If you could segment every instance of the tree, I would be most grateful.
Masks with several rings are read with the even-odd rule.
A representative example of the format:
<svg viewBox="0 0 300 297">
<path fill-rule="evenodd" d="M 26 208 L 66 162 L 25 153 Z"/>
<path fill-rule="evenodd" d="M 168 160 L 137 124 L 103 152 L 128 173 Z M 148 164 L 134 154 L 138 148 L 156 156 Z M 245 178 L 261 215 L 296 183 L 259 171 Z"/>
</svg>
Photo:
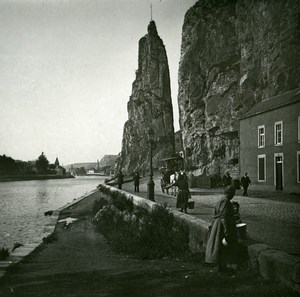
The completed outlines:
<svg viewBox="0 0 300 297">
<path fill-rule="evenodd" d="M 0 156 L 0 174 L 4 174 L 2 175 L 9 174 L 14 174 L 17 169 L 17 167 L 16 163 L 14 159 L 10 157 L 8 157 L 4 154 L 3 156 Z"/>
<path fill-rule="evenodd" d="M 41 152 L 43 153 L 39 156 L 37 162 L 36 160 L 36 165 L 38 173 L 46 173 L 47 171 L 49 162 L 43 152 Z"/>
<path fill-rule="evenodd" d="M 76 168 L 76 174 L 79 175 L 86 175 L 86 171 L 84 167 L 79 167 L 81 168 Z"/>
</svg>

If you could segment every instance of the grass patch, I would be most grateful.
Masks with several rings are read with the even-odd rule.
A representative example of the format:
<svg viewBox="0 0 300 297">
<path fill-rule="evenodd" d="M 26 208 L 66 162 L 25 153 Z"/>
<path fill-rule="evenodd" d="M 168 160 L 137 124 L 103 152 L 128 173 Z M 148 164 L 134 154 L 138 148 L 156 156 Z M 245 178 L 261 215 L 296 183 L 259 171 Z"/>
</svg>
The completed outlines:
<svg viewBox="0 0 300 297">
<path fill-rule="evenodd" d="M 173 214 L 167 209 L 166 205 L 156 206 L 151 212 L 141 207 L 135 207 L 131 199 L 127 199 L 122 195 L 112 194 L 112 200 L 102 207 L 95 216 L 93 220 L 98 231 L 102 233 L 116 251 L 131 254 L 140 258 L 153 259 L 167 257 L 177 257 L 185 255 L 188 251 L 188 245 L 189 236 L 187 224 L 175 218 Z"/>
</svg>

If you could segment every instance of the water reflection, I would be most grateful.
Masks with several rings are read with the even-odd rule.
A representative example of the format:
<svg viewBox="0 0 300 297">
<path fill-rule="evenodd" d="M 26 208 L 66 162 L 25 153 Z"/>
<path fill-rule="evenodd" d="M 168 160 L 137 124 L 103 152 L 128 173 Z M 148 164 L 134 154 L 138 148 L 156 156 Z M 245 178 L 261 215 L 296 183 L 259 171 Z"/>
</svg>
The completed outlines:
<svg viewBox="0 0 300 297">
<path fill-rule="evenodd" d="M 39 242 L 42 240 L 44 227 L 49 221 L 49 216 L 44 216 L 44 212 L 50 210 L 54 210 L 88 193 L 96 188 L 98 184 L 104 182 L 104 177 L 93 176 L 95 177 L 80 177 L 73 179 L 29 181 L 11 182 L 0 183 L 0 247 L 6 247 L 12 249 L 14 242 L 27 243 Z"/>
</svg>

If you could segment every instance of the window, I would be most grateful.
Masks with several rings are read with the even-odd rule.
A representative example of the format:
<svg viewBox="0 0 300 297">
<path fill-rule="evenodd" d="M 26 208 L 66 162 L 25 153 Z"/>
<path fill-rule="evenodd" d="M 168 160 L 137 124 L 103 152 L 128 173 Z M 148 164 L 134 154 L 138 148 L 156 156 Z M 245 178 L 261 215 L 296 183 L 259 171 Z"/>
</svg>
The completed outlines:
<svg viewBox="0 0 300 297">
<path fill-rule="evenodd" d="M 282 145 L 283 143 L 283 122 L 281 121 L 277 122 L 275 122 L 274 127 L 274 137 L 275 145 Z"/>
<path fill-rule="evenodd" d="M 258 126 L 258 148 L 264 148 L 265 146 L 265 127 L 263 124 L 262 126 Z"/>
<path fill-rule="evenodd" d="M 300 116 L 298 116 L 298 143 L 300 143 Z"/>
<path fill-rule="evenodd" d="M 297 154 L 297 183 L 300 183 L 300 151 L 298 151 Z"/>
<path fill-rule="evenodd" d="M 266 180 L 266 155 L 264 154 L 262 155 L 258 155 L 258 182 L 265 182 Z"/>
</svg>

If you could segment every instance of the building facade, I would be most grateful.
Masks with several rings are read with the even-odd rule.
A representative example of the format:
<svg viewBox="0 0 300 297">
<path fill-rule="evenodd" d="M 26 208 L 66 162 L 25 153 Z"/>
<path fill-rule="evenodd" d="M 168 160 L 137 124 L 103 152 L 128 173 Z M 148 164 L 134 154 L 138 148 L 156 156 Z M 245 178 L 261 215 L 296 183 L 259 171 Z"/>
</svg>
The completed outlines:
<svg viewBox="0 0 300 297">
<path fill-rule="evenodd" d="M 239 133 L 240 143 L 240 158 L 239 162 L 240 166 L 240 174 L 248 173 L 252 182 L 253 188 L 270 191 L 277 190 L 293 193 L 300 193 L 300 87 L 293 90 L 261 102 L 254 106 L 245 116 L 240 119 Z"/>
</svg>

